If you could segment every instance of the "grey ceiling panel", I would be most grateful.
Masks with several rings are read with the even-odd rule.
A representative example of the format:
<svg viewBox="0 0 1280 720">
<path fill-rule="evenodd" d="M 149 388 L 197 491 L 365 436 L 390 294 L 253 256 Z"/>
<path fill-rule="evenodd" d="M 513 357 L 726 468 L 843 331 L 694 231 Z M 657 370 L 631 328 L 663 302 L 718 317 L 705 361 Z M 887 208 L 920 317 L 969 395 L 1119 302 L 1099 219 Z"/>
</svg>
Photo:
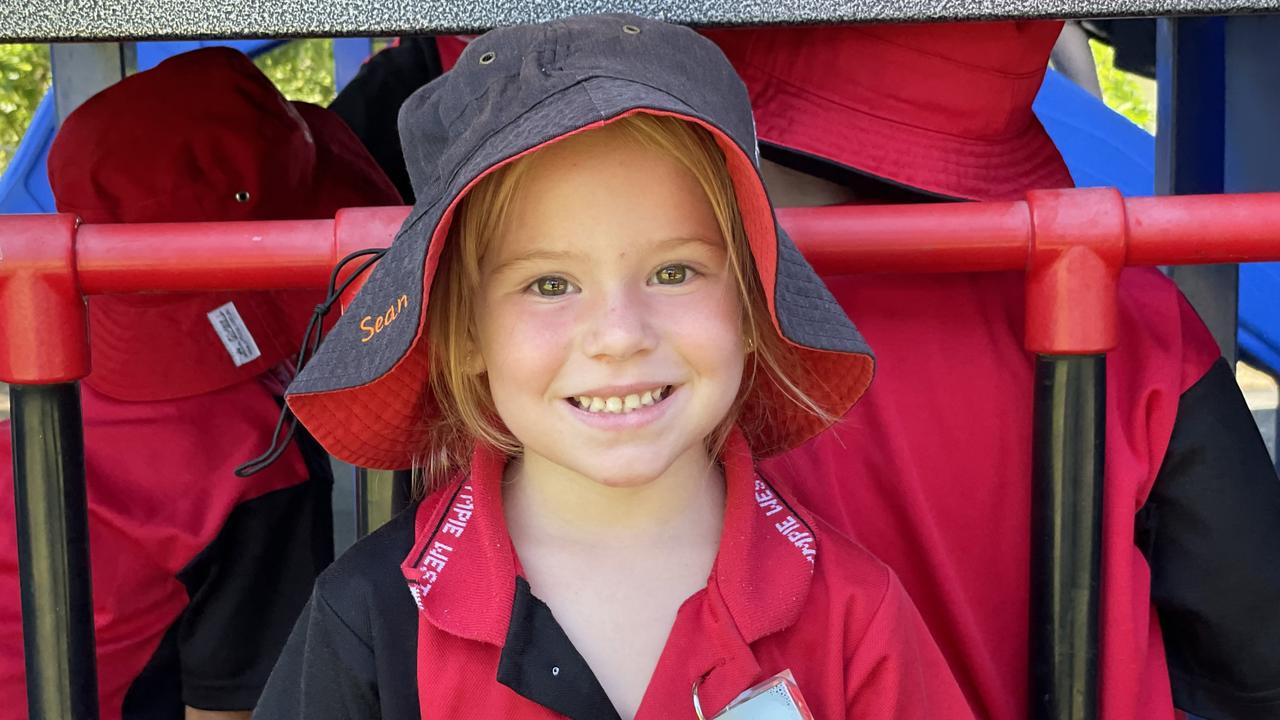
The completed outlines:
<svg viewBox="0 0 1280 720">
<path fill-rule="evenodd" d="M 1280 12 L 1280 0 L 867 0 L 479 0 L 472 2 L 445 0 L 0 0 L 0 42 L 55 40 L 106 40 L 123 39 L 341 36 L 386 36 L 424 32 L 464 31 L 588 12 L 625 11 L 695 25 L 997 19 L 1001 18 L 1093 17 Z"/>
</svg>

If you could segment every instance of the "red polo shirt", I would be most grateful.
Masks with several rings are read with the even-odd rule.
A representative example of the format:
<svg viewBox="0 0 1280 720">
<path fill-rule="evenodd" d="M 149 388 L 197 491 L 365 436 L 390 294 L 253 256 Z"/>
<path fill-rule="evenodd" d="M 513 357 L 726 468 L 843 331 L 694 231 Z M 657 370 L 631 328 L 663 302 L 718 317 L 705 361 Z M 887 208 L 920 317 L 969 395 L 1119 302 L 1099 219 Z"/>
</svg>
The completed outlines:
<svg viewBox="0 0 1280 720">
<path fill-rule="evenodd" d="M 509 537 L 503 512 L 500 485 L 505 458 L 478 450 L 470 476 L 426 498 L 414 512 L 412 545 L 401 568 L 409 587 L 389 613 L 405 632 L 416 632 L 416 660 L 395 657 L 408 649 L 383 619 L 361 616 L 383 603 L 367 596 L 386 587 L 386 570 L 369 565 L 376 558 L 357 546 L 353 563 L 340 560 L 319 582 L 310 615 L 301 622 L 270 682 L 256 718 L 406 717 L 413 703 L 403 698 L 408 673 L 395 667 L 409 660 L 416 668 L 417 711 L 423 718 L 456 717 L 528 719 L 619 717 L 599 683 L 546 606 L 530 590 Z M 698 679 L 703 712 L 710 718 L 744 690 L 782 670 L 790 669 L 816 718 L 967 719 L 971 714 L 939 651 L 897 579 L 885 565 L 777 492 L 774 483 L 757 473 L 744 441 L 736 435 L 725 451 L 726 507 L 719 551 L 706 587 L 683 602 L 637 715 L 638 720 L 695 719 L 691 690 Z M 395 544 L 376 534 L 369 544 L 386 563 Z"/>
</svg>

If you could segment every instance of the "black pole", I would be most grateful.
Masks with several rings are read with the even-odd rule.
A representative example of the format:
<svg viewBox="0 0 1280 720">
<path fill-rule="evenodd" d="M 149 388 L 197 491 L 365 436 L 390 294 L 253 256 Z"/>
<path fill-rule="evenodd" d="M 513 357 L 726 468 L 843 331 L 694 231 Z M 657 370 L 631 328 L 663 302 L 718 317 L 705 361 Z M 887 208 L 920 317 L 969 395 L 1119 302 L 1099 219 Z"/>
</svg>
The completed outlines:
<svg viewBox="0 0 1280 720">
<path fill-rule="evenodd" d="M 1031 717 L 1035 720 L 1092 720 L 1098 717 L 1098 621 L 1105 431 L 1105 356 L 1041 356 L 1036 361 L 1033 451 L 1031 609 Z"/>
<path fill-rule="evenodd" d="M 77 383 L 46 385 L 10 385 L 16 516 L 29 716 L 34 720 L 95 720 L 99 717 L 88 534 L 82 417 Z"/>
<path fill-rule="evenodd" d="M 355 539 L 360 540 L 370 532 L 370 516 L 371 502 L 370 493 L 371 489 L 370 472 L 367 468 L 354 467 L 355 516 Z"/>
<path fill-rule="evenodd" d="M 397 511 L 397 495 L 399 491 L 398 484 L 405 481 L 402 477 L 405 471 L 372 470 L 356 466 L 354 473 L 356 529 L 356 540 L 361 539 L 387 522 Z"/>
</svg>

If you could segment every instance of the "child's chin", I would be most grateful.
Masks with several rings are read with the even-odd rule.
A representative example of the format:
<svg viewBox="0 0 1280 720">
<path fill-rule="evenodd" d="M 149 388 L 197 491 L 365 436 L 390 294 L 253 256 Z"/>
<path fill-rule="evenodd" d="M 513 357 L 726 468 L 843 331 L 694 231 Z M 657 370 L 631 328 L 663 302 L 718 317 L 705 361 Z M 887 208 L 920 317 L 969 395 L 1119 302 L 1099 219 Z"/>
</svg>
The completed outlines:
<svg viewBox="0 0 1280 720">
<path fill-rule="evenodd" d="M 580 466 L 578 472 L 600 485 L 608 487 L 621 488 L 639 487 L 649 484 L 662 475 L 669 468 L 669 464 L 650 462 L 642 463 L 630 462 L 628 463 L 611 463 L 607 466 Z"/>
<path fill-rule="evenodd" d="M 624 488 L 641 487 L 650 483 L 656 479 L 656 475 L 639 475 L 629 474 L 624 476 L 612 476 L 600 477 L 590 476 L 592 480 L 601 485 L 614 488 Z"/>
</svg>

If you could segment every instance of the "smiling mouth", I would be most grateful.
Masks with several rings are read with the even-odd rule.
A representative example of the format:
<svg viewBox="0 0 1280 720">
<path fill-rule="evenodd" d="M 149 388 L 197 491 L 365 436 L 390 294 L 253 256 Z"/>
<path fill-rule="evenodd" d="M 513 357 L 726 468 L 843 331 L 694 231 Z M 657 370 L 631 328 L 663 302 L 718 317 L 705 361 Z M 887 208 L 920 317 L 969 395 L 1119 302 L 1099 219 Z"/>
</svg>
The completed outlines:
<svg viewBox="0 0 1280 720">
<path fill-rule="evenodd" d="M 577 409 L 591 413 L 616 414 L 624 414 L 659 404 L 667 400 L 675 389 L 674 385 L 668 385 L 653 388 L 642 393 L 635 393 L 622 396 L 599 397 L 584 395 L 564 399 Z"/>
</svg>

